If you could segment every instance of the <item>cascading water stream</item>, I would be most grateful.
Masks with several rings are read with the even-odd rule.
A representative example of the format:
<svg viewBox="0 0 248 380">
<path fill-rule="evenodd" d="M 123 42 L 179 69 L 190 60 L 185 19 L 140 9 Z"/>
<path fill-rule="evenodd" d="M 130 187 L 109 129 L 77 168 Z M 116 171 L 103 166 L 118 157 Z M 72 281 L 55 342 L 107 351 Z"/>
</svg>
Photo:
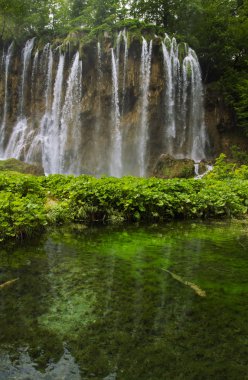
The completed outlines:
<svg viewBox="0 0 248 380">
<path fill-rule="evenodd" d="M 163 43 L 162 41 L 163 59 L 164 63 L 166 82 L 167 83 L 166 90 L 165 104 L 166 108 L 165 123 L 165 146 L 168 153 L 173 154 L 174 150 L 175 141 L 176 135 L 176 115 L 177 89 L 180 72 L 180 65 L 178 57 L 178 46 L 174 37 L 171 41 L 167 34 Z"/>
<path fill-rule="evenodd" d="M 51 114 L 52 83 L 53 59 L 53 53 L 49 42 L 44 48 L 41 58 L 41 68 L 40 66 L 41 71 L 44 71 L 46 79 L 45 82 L 45 112 L 40 122 L 38 131 L 33 139 L 26 156 L 25 159 L 28 162 L 36 162 L 37 155 L 41 155 L 43 167 L 46 168 L 46 151 L 45 147 L 46 143 L 46 130 Z"/>
<path fill-rule="evenodd" d="M 113 129 L 111 139 L 111 147 L 110 170 L 110 175 L 116 177 L 121 177 L 122 173 L 122 137 L 120 129 L 120 118 L 119 99 L 119 95 L 118 72 L 118 68 L 117 64 L 119 60 L 115 58 L 114 50 L 111 48 L 112 66 L 112 108 L 113 106 L 112 114 L 112 121 Z"/>
<path fill-rule="evenodd" d="M 183 109 L 186 114 L 186 106 L 188 93 L 188 89 L 190 89 L 190 98 L 187 102 L 191 105 L 188 110 L 188 117 L 190 125 L 190 129 L 188 133 L 185 150 L 185 156 L 191 158 L 196 161 L 200 161 L 201 159 L 205 157 L 205 147 L 208 143 L 204 118 L 203 95 L 202 81 L 200 67 L 197 57 L 194 51 L 189 48 L 188 53 L 183 62 L 183 81 L 184 85 L 183 94 Z"/>
<path fill-rule="evenodd" d="M 20 97 L 20 110 L 19 115 L 21 119 L 24 115 L 25 111 L 25 102 L 26 98 L 25 93 L 27 78 L 29 65 L 30 65 L 32 51 L 33 49 L 35 38 L 32 39 L 27 41 L 25 46 L 23 50 L 23 67 L 21 84 Z"/>
<path fill-rule="evenodd" d="M 79 156 L 81 144 L 81 138 L 80 129 L 78 128 L 80 116 L 80 108 L 82 93 L 82 63 L 79 57 L 79 52 L 77 52 L 74 59 L 68 79 L 64 105 L 62 110 L 60 134 L 59 137 L 59 173 L 71 173 L 80 174 Z M 68 150 L 68 142 L 70 142 L 70 147 L 74 147 Z"/>
<path fill-rule="evenodd" d="M 38 75 L 38 65 L 39 55 L 39 51 L 37 50 L 34 57 L 33 62 L 31 78 L 31 99 L 32 111 L 35 112 L 36 106 L 36 88 L 37 86 L 36 79 Z"/>
<path fill-rule="evenodd" d="M 102 61 L 102 53 L 101 44 L 99 41 L 97 44 L 97 99 L 96 116 L 96 120 L 94 128 L 95 129 L 94 138 L 94 151 L 95 171 L 97 175 L 101 172 L 102 158 L 103 150 L 100 143 L 101 139 L 102 127 L 102 123 L 101 116 L 102 112 L 101 91 L 102 82 L 103 78 Z"/>
<path fill-rule="evenodd" d="M 146 174 L 146 156 L 147 152 L 148 130 L 149 126 L 148 125 L 148 109 L 149 91 L 151 68 L 152 46 L 152 39 L 150 42 L 149 47 L 147 41 L 143 38 L 142 48 L 141 65 L 141 115 L 140 130 L 138 142 L 138 152 L 139 174 L 140 177 L 144 177 Z"/>
<path fill-rule="evenodd" d="M 202 81 L 200 67 L 197 57 L 194 51 L 184 44 L 177 45 L 176 41 L 173 37 L 172 41 L 166 34 L 165 40 L 162 44 L 166 82 L 166 91 L 165 102 L 166 106 L 165 131 L 165 152 L 179 158 L 190 158 L 198 162 L 205 157 L 205 148 L 207 141 L 207 137 L 204 119 L 203 94 Z M 179 59 L 179 47 L 184 55 L 181 65 Z"/>
<path fill-rule="evenodd" d="M 127 77 L 128 61 L 128 40 L 127 35 L 125 29 L 122 34 L 123 35 L 124 45 L 124 58 L 123 71 L 123 75 L 122 94 L 122 116 L 124 112 L 125 101 L 126 93 L 126 81 Z"/>
<path fill-rule="evenodd" d="M 173 73 L 172 68 L 171 57 L 167 47 L 163 41 L 162 45 L 164 64 L 166 75 L 167 86 L 166 87 L 166 95 L 165 99 L 166 105 L 166 133 L 165 131 L 168 141 L 168 145 L 169 149 L 170 149 L 172 141 L 171 140 L 175 137 L 176 133 L 175 128 L 174 102 L 173 95 Z"/>
<path fill-rule="evenodd" d="M 6 56 L 4 54 L 4 62 L 3 62 L 5 67 L 4 86 L 4 100 L 3 117 L 1 126 L 0 131 L 0 157 L 3 155 L 4 151 L 5 131 L 6 124 L 8 112 L 8 100 L 9 92 L 8 87 L 9 71 L 11 59 L 13 52 L 13 43 L 11 43 L 8 49 Z"/>
<path fill-rule="evenodd" d="M 60 160 L 59 162 L 61 156 L 60 151 L 60 127 L 61 115 L 62 101 L 63 85 L 64 67 L 65 59 L 64 54 L 60 54 L 58 66 L 54 85 L 53 94 L 53 101 L 52 106 L 51 113 L 52 114 L 48 115 L 47 126 L 43 128 L 44 138 L 44 160 L 43 160 L 45 172 L 48 173 L 59 173 L 61 168 L 60 165 Z"/>
<path fill-rule="evenodd" d="M 27 82 L 28 72 L 31 61 L 31 56 L 34 45 L 35 38 L 27 41 L 24 48 L 22 52 L 22 64 L 23 66 L 22 70 L 21 83 L 19 103 L 19 114 L 17 122 L 14 128 L 9 141 L 7 147 L 5 151 L 4 158 L 14 157 L 15 158 L 21 158 L 25 153 L 23 151 L 25 147 L 26 138 L 27 130 L 28 126 L 27 121 L 25 114 L 25 103 L 26 99 L 25 92 L 27 88 Z"/>
<path fill-rule="evenodd" d="M 198 59 L 194 51 L 189 47 L 188 59 L 190 63 L 191 71 L 191 94 L 192 98 L 191 121 L 191 135 L 192 133 L 191 142 L 190 153 L 193 160 L 198 161 L 205 157 L 205 146 L 207 143 L 207 137 L 205 124 L 204 119 L 203 94 L 202 80 L 200 67 Z"/>
</svg>

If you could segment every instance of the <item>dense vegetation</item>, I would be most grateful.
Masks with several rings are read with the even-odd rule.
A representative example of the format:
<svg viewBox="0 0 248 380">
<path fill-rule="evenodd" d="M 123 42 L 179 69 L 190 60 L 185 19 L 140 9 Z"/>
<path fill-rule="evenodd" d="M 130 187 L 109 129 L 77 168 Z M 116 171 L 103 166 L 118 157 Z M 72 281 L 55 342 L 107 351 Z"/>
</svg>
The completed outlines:
<svg viewBox="0 0 248 380">
<path fill-rule="evenodd" d="M 164 34 L 165 31 L 179 40 L 187 41 L 197 52 L 201 63 L 205 82 L 211 83 L 214 91 L 224 97 L 227 104 L 235 110 L 238 125 L 248 134 L 248 44 L 248 0 L 154 0 L 0 0 L 0 40 L 7 41 L 14 39 L 22 40 L 35 35 L 39 38 L 64 38 L 73 32 L 82 33 L 92 37 L 105 31 L 114 31 L 126 26 L 130 31 L 141 30 Z"/>
<path fill-rule="evenodd" d="M 247 214 L 248 206 L 248 166 L 238 166 L 233 163 L 226 162 L 225 156 L 221 155 L 217 161 L 215 168 L 205 179 L 199 180 L 174 179 L 166 180 L 153 178 L 147 179 L 125 177 L 121 179 L 111 178 L 105 178 L 97 179 L 93 177 L 84 175 L 78 177 L 59 175 L 51 175 L 47 177 L 39 177 L 11 172 L 0 174 L 0 240 L 3 241 L 10 238 L 22 238 L 43 230 L 50 225 L 60 225 L 68 223 L 77 223 L 81 224 L 96 223 L 151 222 L 159 222 L 174 219 L 187 219 L 236 217 Z"/>
</svg>

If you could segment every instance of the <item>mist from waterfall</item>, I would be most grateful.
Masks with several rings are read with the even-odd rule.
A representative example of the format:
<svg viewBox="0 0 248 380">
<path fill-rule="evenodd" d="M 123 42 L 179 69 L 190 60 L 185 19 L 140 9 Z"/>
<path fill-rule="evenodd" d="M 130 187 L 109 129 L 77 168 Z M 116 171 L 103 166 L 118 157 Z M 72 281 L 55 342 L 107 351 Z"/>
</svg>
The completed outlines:
<svg viewBox="0 0 248 380">
<path fill-rule="evenodd" d="M 89 64 L 84 64 L 85 57 L 81 58 L 81 53 L 67 46 L 68 51 L 55 48 L 48 42 L 41 51 L 36 47 L 35 39 L 28 40 L 22 51 L 22 64 L 19 76 L 17 110 L 14 114 L 10 104 L 14 91 L 9 83 L 14 55 L 13 43 L 3 55 L 2 64 L 4 71 L 2 82 L 4 96 L 2 104 L 2 118 L 0 128 L 0 155 L 5 158 L 13 157 L 32 163 L 41 163 L 46 173 L 91 173 L 99 176 L 103 174 L 118 177 L 125 175 L 134 175 L 142 177 L 149 175 L 152 163 L 151 159 L 155 148 L 156 154 L 168 153 L 178 158 L 191 158 L 198 162 L 205 157 L 208 140 L 204 118 L 204 97 L 200 66 L 195 52 L 185 44 L 177 44 L 175 38 L 170 39 L 167 35 L 161 43 L 160 54 L 156 55 L 153 41 L 142 38 L 142 43 L 137 51 L 131 51 L 128 34 L 125 30 L 118 33 L 115 48 L 107 47 L 100 41 L 96 44 L 94 61 Z M 159 131 L 159 138 L 154 138 L 157 132 L 154 128 L 154 120 Z M 152 100 L 157 95 L 156 103 Z M 137 55 L 134 62 L 133 54 Z"/>
</svg>

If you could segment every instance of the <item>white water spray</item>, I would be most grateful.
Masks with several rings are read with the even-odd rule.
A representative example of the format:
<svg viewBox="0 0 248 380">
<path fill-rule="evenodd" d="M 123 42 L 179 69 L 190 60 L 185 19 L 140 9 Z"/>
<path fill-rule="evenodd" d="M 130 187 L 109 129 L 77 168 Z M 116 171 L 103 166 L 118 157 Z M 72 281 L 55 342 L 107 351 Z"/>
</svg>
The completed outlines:
<svg viewBox="0 0 248 380">
<path fill-rule="evenodd" d="M 82 93 L 82 63 L 79 57 L 79 52 L 77 52 L 74 59 L 68 79 L 64 105 L 62 110 L 61 125 L 59 139 L 60 146 L 59 147 L 59 173 L 71 173 L 80 174 L 80 169 L 79 160 L 81 141 L 81 132 L 79 127 L 80 115 L 80 108 Z M 71 151 L 68 154 L 68 145 Z"/>
<path fill-rule="evenodd" d="M 112 113 L 112 123 L 113 127 L 111 139 L 111 147 L 110 170 L 110 176 L 121 177 L 122 173 L 122 138 L 120 128 L 120 120 L 119 97 L 118 73 L 118 68 L 117 64 L 119 60 L 115 58 L 114 50 L 111 48 L 112 66 L 112 108 L 113 106 Z"/>
<path fill-rule="evenodd" d="M 149 47 L 147 41 L 143 38 L 142 48 L 141 65 L 141 117 L 139 138 L 138 145 L 138 153 L 139 171 L 139 175 L 143 178 L 146 174 L 146 165 L 147 145 L 149 128 L 148 121 L 148 111 L 149 95 L 149 91 L 151 68 L 152 46 L 152 39 L 150 42 Z"/>
</svg>

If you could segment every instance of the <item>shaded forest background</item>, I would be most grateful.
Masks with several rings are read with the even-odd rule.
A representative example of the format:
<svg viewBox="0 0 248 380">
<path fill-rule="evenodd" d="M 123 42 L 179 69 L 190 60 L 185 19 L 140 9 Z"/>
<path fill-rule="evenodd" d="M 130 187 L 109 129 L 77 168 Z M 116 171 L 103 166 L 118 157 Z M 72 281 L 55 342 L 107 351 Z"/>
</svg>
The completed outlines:
<svg viewBox="0 0 248 380">
<path fill-rule="evenodd" d="M 186 41 L 197 53 L 201 64 L 204 82 L 209 84 L 224 98 L 227 105 L 234 110 L 235 114 L 237 127 L 243 130 L 248 136 L 248 0 L 92 0 L 0 0 L 0 37 L 2 45 L 6 45 L 11 41 L 21 42 L 30 37 L 36 36 L 41 40 L 62 39 L 73 33 L 86 33 L 89 39 L 93 39 L 104 32 L 114 32 L 125 27 L 132 33 L 142 30 L 148 31 L 152 34 L 161 34 L 166 33 L 176 37 L 178 41 Z"/>
</svg>

